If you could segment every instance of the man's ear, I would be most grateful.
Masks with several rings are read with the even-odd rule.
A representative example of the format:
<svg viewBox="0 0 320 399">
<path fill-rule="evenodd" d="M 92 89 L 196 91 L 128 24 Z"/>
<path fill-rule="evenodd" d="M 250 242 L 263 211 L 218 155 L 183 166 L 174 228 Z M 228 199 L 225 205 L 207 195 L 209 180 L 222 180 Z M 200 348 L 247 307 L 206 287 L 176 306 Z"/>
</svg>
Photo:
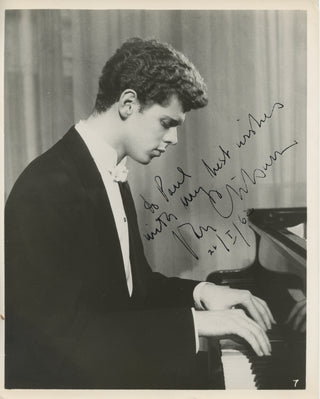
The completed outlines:
<svg viewBox="0 0 320 399">
<path fill-rule="evenodd" d="M 122 120 L 126 120 L 136 109 L 139 109 L 139 102 L 137 97 L 137 93 L 134 90 L 130 89 L 125 89 L 127 90 L 123 91 L 120 97 L 118 104 L 118 111 L 120 116 Z"/>
</svg>

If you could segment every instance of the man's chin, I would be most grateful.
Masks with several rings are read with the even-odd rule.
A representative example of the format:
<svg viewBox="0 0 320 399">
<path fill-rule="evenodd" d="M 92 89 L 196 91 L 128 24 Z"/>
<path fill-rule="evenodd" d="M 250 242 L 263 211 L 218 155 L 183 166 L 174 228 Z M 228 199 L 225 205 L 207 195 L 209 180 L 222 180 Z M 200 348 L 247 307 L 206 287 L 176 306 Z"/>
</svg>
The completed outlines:
<svg viewBox="0 0 320 399">
<path fill-rule="evenodd" d="M 138 161 L 140 164 L 147 165 L 151 162 L 151 159 L 147 160 L 141 161 L 143 160 Z"/>
<path fill-rule="evenodd" d="M 152 155 L 150 158 L 150 156 L 148 157 L 142 159 L 142 158 L 137 159 L 136 157 L 134 160 L 139 163 L 144 165 L 148 165 L 151 161 L 153 159 Z"/>
<path fill-rule="evenodd" d="M 154 153 L 148 153 L 150 154 L 147 154 L 143 157 L 132 157 L 131 155 L 132 159 L 133 159 L 137 162 L 144 165 L 148 165 L 156 155 L 152 154 Z"/>
</svg>

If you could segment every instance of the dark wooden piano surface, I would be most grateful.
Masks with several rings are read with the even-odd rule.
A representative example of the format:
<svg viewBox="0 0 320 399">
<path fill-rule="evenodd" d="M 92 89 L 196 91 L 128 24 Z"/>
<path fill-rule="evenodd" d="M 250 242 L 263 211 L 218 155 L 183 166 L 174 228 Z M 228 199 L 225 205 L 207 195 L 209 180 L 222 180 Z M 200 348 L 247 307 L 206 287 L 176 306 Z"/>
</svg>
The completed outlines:
<svg viewBox="0 0 320 399">
<path fill-rule="evenodd" d="M 291 233 L 288 228 L 302 223 L 306 225 L 306 208 L 289 208 L 284 209 L 259 209 L 251 210 L 249 218 L 251 228 L 255 231 L 257 241 L 256 258 L 252 265 L 244 269 L 212 272 L 206 280 L 222 285 L 227 285 L 233 288 L 247 289 L 267 302 L 275 318 L 277 323 L 268 333 L 272 348 L 272 355 L 268 357 L 257 357 L 246 343 L 238 338 L 232 336 L 230 340 L 219 341 L 213 340 L 209 341 L 209 361 L 210 387 L 217 389 L 227 389 L 221 357 L 223 353 L 222 345 L 231 345 L 244 355 L 248 360 L 254 378 L 256 389 L 304 389 L 306 382 L 305 376 L 306 348 L 306 335 L 292 330 L 285 322 L 296 301 L 289 292 L 293 289 L 306 294 L 306 288 L 305 268 L 306 264 L 306 240 Z M 275 252 L 279 251 L 279 258 L 288 257 L 287 265 L 283 271 L 281 262 L 270 270 L 261 265 L 259 255 L 261 241 L 267 241 Z"/>
</svg>

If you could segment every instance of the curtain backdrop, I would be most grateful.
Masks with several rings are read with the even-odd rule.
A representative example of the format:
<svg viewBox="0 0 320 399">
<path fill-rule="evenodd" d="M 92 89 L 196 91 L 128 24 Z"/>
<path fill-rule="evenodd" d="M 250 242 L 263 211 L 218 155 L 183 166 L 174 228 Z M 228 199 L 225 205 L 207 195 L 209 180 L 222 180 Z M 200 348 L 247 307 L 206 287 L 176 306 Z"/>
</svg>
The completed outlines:
<svg viewBox="0 0 320 399">
<path fill-rule="evenodd" d="M 179 144 L 146 167 L 130 161 L 130 182 L 138 212 L 141 233 L 147 256 L 153 268 L 171 275 L 203 279 L 213 270 L 246 266 L 252 261 L 255 249 L 253 232 L 248 228 L 245 210 L 251 208 L 306 206 L 306 13 L 302 11 L 171 11 L 124 10 L 102 11 L 52 10 L 10 10 L 5 14 L 5 196 L 7 197 L 15 180 L 28 163 L 62 137 L 69 127 L 79 120 L 89 116 L 93 107 L 98 85 L 98 79 L 104 63 L 128 37 L 153 37 L 170 43 L 188 56 L 200 71 L 208 85 L 209 103 L 206 108 L 189 113 L 179 133 Z"/>
</svg>

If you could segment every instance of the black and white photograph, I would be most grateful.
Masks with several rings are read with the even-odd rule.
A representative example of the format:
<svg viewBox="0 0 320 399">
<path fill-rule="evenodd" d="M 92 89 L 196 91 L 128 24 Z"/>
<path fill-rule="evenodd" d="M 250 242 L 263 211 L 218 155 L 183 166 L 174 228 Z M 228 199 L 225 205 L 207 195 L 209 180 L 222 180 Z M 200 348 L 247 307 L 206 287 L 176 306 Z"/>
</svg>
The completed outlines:
<svg viewBox="0 0 320 399">
<path fill-rule="evenodd" d="M 4 398 L 17 390 L 61 393 L 65 390 L 97 390 L 151 390 L 194 391 L 218 396 L 220 391 L 300 391 L 302 395 L 316 383 L 308 379 L 307 354 L 310 319 L 318 320 L 318 308 L 313 315 L 309 310 L 310 288 L 318 278 L 318 264 L 309 264 L 310 224 L 317 213 L 310 212 L 308 150 L 312 133 L 317 147 L 319 134 L 310 128 L 308 25 L 311 21 L 306 8 L 278 9 L 145 9 L 92 9 L 88 8 L 4 9 L 3 176 L 4 249 L 3 266 L 4 305 L 1 311 Z"/>
</svg>

